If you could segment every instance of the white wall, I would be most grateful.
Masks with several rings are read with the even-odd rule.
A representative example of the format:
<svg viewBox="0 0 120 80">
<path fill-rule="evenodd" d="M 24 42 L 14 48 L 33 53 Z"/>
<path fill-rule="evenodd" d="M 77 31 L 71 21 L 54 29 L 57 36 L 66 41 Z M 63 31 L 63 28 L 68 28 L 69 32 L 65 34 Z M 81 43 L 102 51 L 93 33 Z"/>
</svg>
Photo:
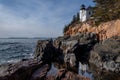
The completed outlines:
<svg viewBox="0 0 120 80">
<path fill-rule="evenodd" d="M 80 14 L 79 12 L 80 18 L 80 22 L 83 22 L 87 20 L 86 17 L 87 19 L 87 11 L 85 10 L 80 10 Z"/>
<path fill-rule="evenodd" d="M 90 10 L 86 11 L 88 10 L 80 10 L 79 14 L 80 16 L 80 22 L 83 22 L 90 18 L 92 14 L 92 11 Z M 89 13 L 90 11 L 90 15 Z"/>
</svg>

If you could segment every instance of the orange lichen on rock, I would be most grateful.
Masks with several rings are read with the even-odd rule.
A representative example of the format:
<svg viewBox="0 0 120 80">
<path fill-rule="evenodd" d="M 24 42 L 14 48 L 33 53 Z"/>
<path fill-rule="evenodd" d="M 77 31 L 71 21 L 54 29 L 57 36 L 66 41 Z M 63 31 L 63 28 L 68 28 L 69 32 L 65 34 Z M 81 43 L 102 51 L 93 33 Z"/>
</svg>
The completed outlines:
<svg viewBox="0 0 120 80">
<path fill-rule="evenodd" d="M 120 36 L 120 20 L 113 20 L 115 21 L 111 21 L 103 23 L 102 23 L 98 26 L 93 26 L 87 23 L 81 23 L 73 25 L 71 25 L 66 33 L 64 33 L 64 35 L 68 35 L 72 36 L 78 33 L 96 33 L 99 37 L 100 40 L 103 40 L 109 38 L 113 36 Z"/>
</svg>

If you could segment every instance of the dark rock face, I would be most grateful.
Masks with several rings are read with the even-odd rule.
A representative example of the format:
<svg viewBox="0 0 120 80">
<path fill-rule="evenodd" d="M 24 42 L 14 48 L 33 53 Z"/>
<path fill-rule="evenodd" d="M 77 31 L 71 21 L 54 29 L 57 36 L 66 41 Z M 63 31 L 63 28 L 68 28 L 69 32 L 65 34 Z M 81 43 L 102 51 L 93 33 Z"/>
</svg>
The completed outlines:
<svg viewBox="0 0 120 80">
<path fill-rule="evenodd" d="M 30 80 L 31 76 L 35 71 L 37 69 L 42 67 L 43 66 L 43 62 L 35 59 L 31 59 L 31 60 L 22 61 L 15 64 L 9 65 L 7 69 L 2 73 L 5 75 L 0 76 L 0 80 Z"/>
<path fill-rule="evenodd" d="M 108 70 L 104 69 L 101 70 L 99 66 L 98 68 L 95 64 L 90 64 L 90 70 L 94 71 L 92 72 L 94 76 L 94 80 L 119 80 L 120 78 L 120 73 L 113 72 Z"/>
<path fill-rule="evenodd" d="M 82 76 L 79 75 L 70 71 L 68 71 L 64 69 L 60 69 L 57 74 L 56 76 L 50 76 L 46 77 L 46 79 L 44 80 L 91 80 L 89 78 Z"/>
<path fill-rule="evenodd" d="M 36 58 L 40 57 L 42 61 L 49 63 L 53 62 L 53 61 L 56 56 L 56 49 L 53 45 L 53 41 L 51 40 L 39 40 L 37 46 L 36 45 L 35 57 L 38 57 Z"/>
<path fill-rule="evenodd" d="M 35 71 L 32 75 L 32 76 L 30 80 L 41 80 L 39 79 L 44 80 L 45 78 L 47 73 L 50 68 L 51 67 L 47 64 L 44 65 Z"/>
<path fill-rule="evenodd" d="M 76 63 L 80 62 L 78 61 L 84 62 L 88 62 L 88 58 L 90 50 L 91 50 L 95 43 L 99 42 L 98 41 L 97 35 L 93 33 L 88 33 L 86 34 L 80 33 L 74 36 L 69 37 L 71 36 L 60 37 L 58 38 L 54 41 L 54 45 L 57 47 L 59 46 L 59 47 L 59 48 L 63 50 L 63 53 L 65 57 L 67 56 L 71 57 L 69 59 L 69 61 L 72 61 L 68 63 L 75 62 L 76 59 Z M 70 56 L 71 54 L 75 55 L 75 58 L 74 57 L 74 56 Z M 60 46 L 59 45 L 60 42 L 61 44 L 61 46 Z M 72 64 L 70 65 L 75 65 L 73 64 Z M 65 58 L 64 60 L 66 60 Z"/>
<path fill-rule="evenodd" d="M 44 52 L 44 50 L 46 46 L 49 42 L 50 41 L 44 40 L 39 40 L 37 43 L 37 45 L 35 51 L 35 55 L 34 53 L 35 57 L 40 57 L 38 56 L 42 57 Z"/>
<path fill-rule="evenodd" d="M 66 54 L 64 58 L 65 63 L 69 63 L 71 64 L 67 66 L 71 67 L 74 67 L 76 64 L 75 65 L 76 61 L 76 57 L 74 53 L 70 53 L 72 54 Z"/>
<path fill-rule="evenodd" d="M 90 61 L 89 59 L 90 62 L 95 64 L 97 66 L 102 68 L 103 69 L 104 68 L 108 70 L 120 72 L 120 37 L 112 37 L 114 38 L 107 39 L 95 45 L 93 50 L 91 51 L 90 56 Z"/>
<path fill-rule="evenodd" d="M 36 45 L 35 56 L 36 58 L 40 58 L 43 62 L 51 63 L 52 62 L 56 62 L 60 64 L 63 64 L 65 61 L 65 65 L 66 63 L 71 65 L 70 66 L 70 67 L 77 66 L 77 64 L 79 61 L 84 62 L 88 62 L 88 58 L 89 54 L 88 54 L 89 52 L 97 41 L 98 41 L 96 34 L 92 33 L 82 34 L 84 33 L 80 33 L 74 36 L 70 36 L 72 37 L 68 36 L 58 37 L 58 38 L 54 40 L 54 42 L 51 40 L 39 40 L 37 46 Z"/>
<path fill-rule="evenodd" d="M 60 48 L 61 43 L 59 43 L 59 47 L 55 47 L 52 40 L 39 40 L 37 46 L 36 45 L 35 56 L 37 58 L 41 58 L 42 61 L 47 63 L 56 62 L 60 63 L 61 65 L 63 62 L 63 58 L 64 60 L 63 56 L 63 52 Z"/>
<path fill-rule="evenodd" d="M 35 53 L 35 57 L 40 58 L 42 58 L 40 59 L 44 62 L 50 63 L 52 62 L 56 62 L 60 64 L 66 63 L 64 64 L 68 66 L 66 67 L 77 67 L 79 62 L 79 61 L 83 63 L 88 63 L 89 55 L 89 53 L 92 48 L 97 41 L 98 43 L 98 40 L 96 34 L 92 33 L 88 33 L 84 34 L 82 33 L 80 33 L 74 36 L 68 36 L 58 37 L 58 38 L 54 40 L 54 42 L 51 40 L 39 40 L 37 45 L 36 48 Z"/>
</svg>

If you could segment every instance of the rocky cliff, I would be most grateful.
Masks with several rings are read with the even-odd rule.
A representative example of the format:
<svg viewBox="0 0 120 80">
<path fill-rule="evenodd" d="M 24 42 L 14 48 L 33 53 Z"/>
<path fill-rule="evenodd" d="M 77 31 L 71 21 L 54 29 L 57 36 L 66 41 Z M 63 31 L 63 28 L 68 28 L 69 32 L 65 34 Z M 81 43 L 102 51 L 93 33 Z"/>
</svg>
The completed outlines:
<svg viewBox="0 0 120 80">
<path fill-rule="evenodd" d="M 72 36 L 65 36 L 59 37 L 53 41 L 54 40 L 39 40 L 36 46 L 34 57 L 33 59 L 25 59 L 17 63 L 12 64 L 4 66 L 3 65 L 2 70 L 0 66 L 0 80 L 119 80 L 120 78 L 120 37 L 114 37 L 98 42 L 98 39 L 95 33 L 79 33 L 79 34 Z"/>
<path fill-rule="evenodd" d="M 98 39 L 95 33 L 81 33 L 71 36 L 65 36 L 59 37 L 53 41 L 51 45 L 51 41 L 47 41 L 47 44 L 46 43 L 46 41 L 38 41 L 39 44 L 36 46 L 38 46 L 36 49 L 36 54 L 34 55 L 41 57 L 42 60 L 46 62 L 52 61 L 54 63 L 55 61 L 55 64 L 60 70 L 61 73 L 61 68 L 64 74 L 64 69 L 65 67 L 65 70 L 72 71 L 73 74 L 76 73 L 80 76 L 79 74 L 82 74 L 80 73 L 82 70 L 84 75 L 84 71 L 88 71 L 90 72 L 89 75 L 93 74 L 94 78 L 94 79 L 89 78 L 91 79 L 89 80 L 119 80 L 120 72 L 120 45 L 120 37 L 118 36 L 109 38 L 98 42 Z M 76 79 L 68 79 L 71 80 L 78 80 Z M 48 44 L 49 44 L 48 48 L 47 46 Z M 70 77 L 70 73 L 68 76 Z M 66 74 L 63 76 L 68 75 Z M 89 67 L 87 66 L 88 64 L 89 66 Z M 58 76 L 57 80 L 59 78 Z M 47 51 L 46 48 L 46 47 L 47 47 Z M 80 80 L 82 79 L 77 79 Z M 51 51 L 52 49 L 52 53 Z M 85 80 L 85 76 L 84 79 Z M 66 78 L 64 79 L 66 80 Z M 60 80 L 62 80 L 61 78 Z M 61 63 L 62 62 L 64 63 Z"/>
<path fill-rule="evenodd" d="M 91 25 L 91 21 L 90 23 L 88 22 L 84 23 L 80 23 L 74 24 L 70 26 L 69 27 L 68 31 L 65 32 L 64 35 L 68 35 L 72 36 L 78 33 L 92 33 L 90 32 L 95 33 L 96 33 L 100 41 L 101 40 L 107 39 L 113 36 L 120 36 L 120 20 L 113 20 L 115 21 L 110 21 L 105 23 L 101 23 L 99 26 Z"/>
</svg>

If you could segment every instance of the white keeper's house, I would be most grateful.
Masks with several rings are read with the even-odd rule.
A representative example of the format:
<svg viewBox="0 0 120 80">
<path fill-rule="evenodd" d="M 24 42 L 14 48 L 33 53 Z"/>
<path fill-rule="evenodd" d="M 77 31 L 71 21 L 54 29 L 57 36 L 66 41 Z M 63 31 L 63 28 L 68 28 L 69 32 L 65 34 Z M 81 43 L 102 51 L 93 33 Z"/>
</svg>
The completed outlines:
<svg viewBox="0 0 120 80">
<path fill-rule="evenodd" d="M 86 8 L 85 5 L 81 5 L 79 15 L 80 22 L 84 22 L 91 18 L 92 14 L 93 14 L 93 10 L 91 6 L 90 6 Z"/>
</svg>

